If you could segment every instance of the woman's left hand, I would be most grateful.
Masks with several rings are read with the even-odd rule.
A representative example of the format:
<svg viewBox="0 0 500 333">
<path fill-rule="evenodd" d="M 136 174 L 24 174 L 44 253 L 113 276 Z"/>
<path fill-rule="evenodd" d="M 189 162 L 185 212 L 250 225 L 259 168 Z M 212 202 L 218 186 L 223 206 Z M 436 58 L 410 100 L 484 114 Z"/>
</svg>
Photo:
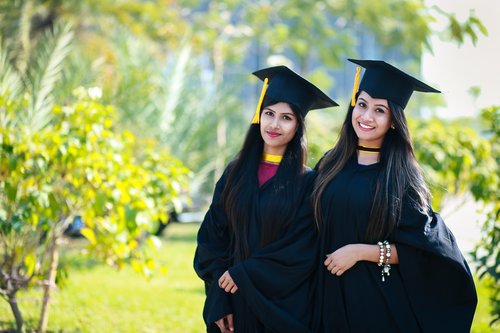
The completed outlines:
<svg viewBox="0 0 500 333">
<path fill-rule="evenodd" d="M 234 282 L 228 271 L 225 271 L 223 275 L 219 278 L 218 283 L 219 283 L 219 287 L 223 289 L 227 292 L 234 294 L 238 289 L 237 285 Z"/>
<path fill-rule="evenodd" d="M 324 262 L 324 264 L 328 270 L 334 275 L 340 276 L 358 262 L 358 257 L 357 244 L 348 244 L 338 249 L 330 254 L 327 254 L 327 258 Z"/>
</svg>

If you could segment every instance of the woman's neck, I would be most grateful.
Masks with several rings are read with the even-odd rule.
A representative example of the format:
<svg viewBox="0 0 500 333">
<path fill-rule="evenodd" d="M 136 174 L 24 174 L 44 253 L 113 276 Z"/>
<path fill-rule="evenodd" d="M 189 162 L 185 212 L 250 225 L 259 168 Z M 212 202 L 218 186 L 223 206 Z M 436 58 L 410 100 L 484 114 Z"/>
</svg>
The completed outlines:
<svg viewBox="0 0 500 333">
<path fill-rule="evenodd" d="M 358 164 L 365 165 L 369 165 L 373 164 L 378 163 L 380 159 L 381 143 L 377 143 L 371 142 L 370 143 L 364 142 L 358 142 L 356 149 L 357 151 L 357 156 Z"/>
<path fill-rule="evenodd" d="M 365 165 L 369 165 L 374 164 L 379 162 L 380 158 L 380 153 L 367 152 L 358 150 L 357 154 L 357 158 L 358 164 Z"/>
<path fill-rule="evenodd" d="M 263 153 L 267 154 L 276 155 L 284 155 L 284 154 L 286 150 L 286 146 L 280 146 L 278 147 L 270 146 L 264 143 L 263 149 Z"/>
</svg>

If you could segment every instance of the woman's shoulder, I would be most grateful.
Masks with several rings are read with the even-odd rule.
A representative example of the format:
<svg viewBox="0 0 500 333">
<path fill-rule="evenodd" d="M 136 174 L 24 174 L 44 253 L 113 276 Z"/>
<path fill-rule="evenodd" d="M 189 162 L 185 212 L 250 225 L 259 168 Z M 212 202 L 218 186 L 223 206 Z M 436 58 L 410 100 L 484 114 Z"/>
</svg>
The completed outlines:
<svg viewBox="0 0 500 333">
<path fill-rule="evenodd" d="M 305 165 L 303 171 L 303 177 L 307 178 L 305 179 L 310 179 L 316 177 L 318 173 L 318 172 L 316 169 L 312 168 L 309 166 Z"/>
<path fill-rule="evenodd" d="M 235 159 L 228 163 L 228 164 L 225 168 L 222 174 L 219 178 L 216 184 L 216 188 L 222 189 L 224 187 L 228 177 L 235 165 L 236 159 Z"/>
<path fill-rule="evenodd" d="M 308 191 L 312 191 L 312 187 L 313 187 L 315 180 L 318 174 L 317 170 L 311 168 L 307 166 L 304 167 L 304 172 L 302 176 L 302 178 L 301 185 L 304 190 Z"/>
<path fill-rule="evenodd" d="M 330 153 L 331 153 L 332 149 L 326 151 L 316 164 L 314 167 L 314 170 L 317 171 L 321 165 L 325 163 L 325 160 Z"/>
<path fill-rule="evenodd" d="M 317 163 L 314 168 L 314 170 L 321 172 L 329 169 L 333 166 L 342 161 L 342 159 L 341 155 L 338 150 L 335 147 L 331 149 L 327 151 L 326 151 Z M 354 155 L 350 155 L 346 162 L 347 164 L 352 163 L 355 161 L 354 157 L 356 156 Z"/>
</svg>

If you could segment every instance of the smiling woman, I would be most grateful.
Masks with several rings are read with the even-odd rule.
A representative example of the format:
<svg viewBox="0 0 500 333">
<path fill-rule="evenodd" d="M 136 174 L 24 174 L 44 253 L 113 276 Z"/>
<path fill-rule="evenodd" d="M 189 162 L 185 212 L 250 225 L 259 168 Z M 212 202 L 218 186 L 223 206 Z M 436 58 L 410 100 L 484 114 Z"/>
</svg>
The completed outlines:
<svg viewBox="0 0 500 333">
<path fill-rule="evenodd" d="M 309 332 L 311 278 L 317 251 L 317 236 L 309 198 L 312 185 L 313 173 L 306 165 L 306 149 L 304 137 L 304 119 L 309 110 L 335 106 L 335 102 L 308 81 L 284 66 L 261 69 L 253 74 L 264 81 L 261 98 L 241 151 L 226 169 L 216 186 L 212 202 L 198 233 L 198 243 L 194 263 L 195 270 L 205 283 L 206 296 L 204 316 L 208 332 L 229 332 L 234 330 L 239 333 L 275 332 L 300 333 Z"/>
<path fill-rule="evenodd" d="M 430 208 L 430 195 L 415 157 L 404 111 L 413 91 L 440 92 L 382 60 L 349 60 L 366 68 L 360 87 L 354 86 L 352 102 L 343 124 L 338 142 L 319 163 L 313 201 L 318 224 L 321 229 L 320 256 L 327 259 L 320 263 L 314 324 L 314 330 L 318 332 L 470 332 L 477 300 L 474 283 L 469 268 L 456 243 L 453 235 L 439 215 Z"/>
</svg>

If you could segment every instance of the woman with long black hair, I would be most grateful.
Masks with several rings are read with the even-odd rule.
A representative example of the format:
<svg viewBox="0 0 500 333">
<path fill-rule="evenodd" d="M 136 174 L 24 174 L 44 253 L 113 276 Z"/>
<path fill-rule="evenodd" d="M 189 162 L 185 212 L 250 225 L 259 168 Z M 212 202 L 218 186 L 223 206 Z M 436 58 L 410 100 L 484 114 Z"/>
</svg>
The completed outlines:
<svg viewBox="0 0 500 333">
<path fill-rule="evenodd" d="M 358 67 L 351 102 L 337 144 L 318 162 L 313 199 L 314 209 L 321 236 L 320 265 L 314 326 L 317 332 L 469 332 L 477 301 L 474 284 L 468 265 L 457 246 L 454 237 L 439 215 L 431 210 L 430 195 L 414 153 L 404 109 L 413 91 L 440 92 L 382 60 L 349 60 L 367 69 L 357 90 L 361 67 Z"/>
<path fill-rule="evenodd" d="M 311 83 L 284 66 L 276 66 L 252 73 L 264 81 L 264 86 L 256 113 L 247 134 L 241 151 L 229 165 L 216 185 L 211 205 L 199 230 L 194 265 L 196 272 L 205 282 L 206 299 L 203 313 L 208 332 L 309 332 L 310 317 L 311 279 L 317 253 L 317 231 L 315 227 L 310 200 L 313 176 L 306 166 L 306 154 L 304 118 L 309 110 L 329 107 L 338 105 Z"/>
</svg>

